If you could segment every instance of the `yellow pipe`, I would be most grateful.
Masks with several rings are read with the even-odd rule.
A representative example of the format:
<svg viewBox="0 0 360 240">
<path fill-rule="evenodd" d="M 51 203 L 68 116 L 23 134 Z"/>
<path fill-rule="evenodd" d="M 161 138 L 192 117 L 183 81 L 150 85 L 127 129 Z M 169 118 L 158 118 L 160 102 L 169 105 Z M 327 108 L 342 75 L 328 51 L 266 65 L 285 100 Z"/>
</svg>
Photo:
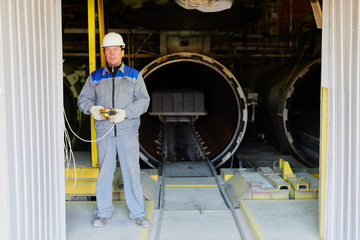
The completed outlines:
<svg viewBox="0 0 360 240">
<path fill-rule="evenodd" d="M 320 134 L 321 138 L 320 145 L 320 235 L 321 239 L 324 239 L 324 217 L 325 197 L 325 193 L 326 161 L 327 139 L 327 120 L 328 98 L 328 89 L 323 87 L 321 89 L 321 123 Z"/>
<path fill-rule="evenodd" d="M 88 31 L 89 53 L 89 72 L 90 74 L 94 71 L 96 70 L 96 44 L 95 37 L 96 39 L 95 32 L 95 0 L 88 0 Z M 91 147 L 92 167 L 98 167 L 98 158 L 97 153 L 96 142 L 91 142 Z M 94 127 L 94 119 L 95 118 L 91 117 L 91 139 L 94 140 L 96 139 L 96 133 Z"/>
<path fill-rule="evenodd" d="M 103 0 L 98 0 L 98 14 L 99 26 L 100 50 L 100 54 L 101 65 L 103 68 L 106 64 L 106 63 L 104 55 L 101 50 L 102 40 L 105 34 L 104 17 L 104 11 L 103 4 Z"/>
</svg>

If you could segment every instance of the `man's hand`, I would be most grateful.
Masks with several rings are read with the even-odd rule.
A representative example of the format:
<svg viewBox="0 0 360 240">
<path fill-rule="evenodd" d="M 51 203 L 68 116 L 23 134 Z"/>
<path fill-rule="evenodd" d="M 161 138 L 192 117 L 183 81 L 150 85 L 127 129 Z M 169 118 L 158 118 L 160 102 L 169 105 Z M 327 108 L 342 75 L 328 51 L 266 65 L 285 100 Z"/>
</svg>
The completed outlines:
<svg viewBox="0 0 360 240">
<path fill-rule="evenodd" d="M 100 110 L 104 109 L 104 107 L 102 106 L 93 106 L 90 108 L 90 112 L 94 118 L 94 119 L 99 121 L 106 120 L 106 118 L 105 117 L 101 115 Z"/>
<path fill-rule="evenodd" d="M 116 113 L 116 114 L 109 117 L 109 121 L 115 123 L 119 123 L 123 121 L 125 119 L 126 115 L 125 111 L 121 109 L 112 109 L 117 112 Z"/>
</svg>

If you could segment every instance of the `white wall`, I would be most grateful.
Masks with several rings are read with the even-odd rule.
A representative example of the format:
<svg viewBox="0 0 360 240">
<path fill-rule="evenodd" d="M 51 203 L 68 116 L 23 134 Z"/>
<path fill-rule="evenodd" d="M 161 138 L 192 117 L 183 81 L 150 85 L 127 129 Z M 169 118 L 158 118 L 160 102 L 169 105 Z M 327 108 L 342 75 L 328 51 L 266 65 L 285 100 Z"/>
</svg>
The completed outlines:
<svg viewBox="0 0 360 240">
<path fill-rule="evenodd" d="M 328 109 L 326 163 L 325 199 L 324 220 L 324 239 L 345 240 L 351 240 L 360 239 L 360 149 L 360 44 L 360 6 L 358 0 L 324 0 L 323 4 L 322 65 L 322 85 L 328 88 Z"/>
<path fill-rule="evenodd" d="M 63 148 L 62 87 L 62 41 L 61 18 L 61 0 L 0 0 L 0 118 L 0 196 L 2 210 L 0 220 L 0 227 L 1 239 L 22 240 L 34 239 L 39 240 L 65 239 L 65 217 Z"/>
</svg>

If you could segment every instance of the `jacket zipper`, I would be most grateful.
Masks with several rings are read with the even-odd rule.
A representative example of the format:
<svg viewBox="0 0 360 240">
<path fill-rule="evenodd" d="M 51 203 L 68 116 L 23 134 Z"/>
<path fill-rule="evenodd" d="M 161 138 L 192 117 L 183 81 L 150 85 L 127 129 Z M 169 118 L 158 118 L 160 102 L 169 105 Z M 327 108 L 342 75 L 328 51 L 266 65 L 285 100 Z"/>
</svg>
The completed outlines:
<svg viewBox="0 0 360 240">
<path fill-rule="evenodd" d="M 114 95 L 115 91 L 115 77 L 112 77 L 112 108 L 115 109 L 115 98 L 114 100 L 115 93 Z M 117 130 L 115 125 L 114 130 L 114 134 L 116 138 L 117 135 Z M 114 67 L 112 67 L 112 72 L 114 72 Z"/>
</svg>

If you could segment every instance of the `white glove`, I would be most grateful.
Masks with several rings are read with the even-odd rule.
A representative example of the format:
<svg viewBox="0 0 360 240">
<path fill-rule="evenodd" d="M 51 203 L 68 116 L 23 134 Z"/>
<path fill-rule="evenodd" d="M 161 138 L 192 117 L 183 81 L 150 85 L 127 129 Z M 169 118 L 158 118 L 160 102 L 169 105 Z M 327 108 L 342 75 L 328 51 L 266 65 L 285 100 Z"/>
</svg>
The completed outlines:
<svg viewBox="0 0 360 240">
<path fill-rule="evenodd" d="M 93 106 L 90 108 L 90 112 L 94 118 L 94 119 L 99 121 L 106 120 L 106 118 L 105 117 L 101 115 L 100 110 L 104 109 L 104 107 L 102 106 Z"/>
<path fill-rule="evenodd" d="M 109 117 L 109 121 L 115 123 L 119 123 L 123 121 L 125 119 L 126 115 L 125 111 L 121 109 L 112 109 L 116 111 L 116 114 Z"/>
</svg>

